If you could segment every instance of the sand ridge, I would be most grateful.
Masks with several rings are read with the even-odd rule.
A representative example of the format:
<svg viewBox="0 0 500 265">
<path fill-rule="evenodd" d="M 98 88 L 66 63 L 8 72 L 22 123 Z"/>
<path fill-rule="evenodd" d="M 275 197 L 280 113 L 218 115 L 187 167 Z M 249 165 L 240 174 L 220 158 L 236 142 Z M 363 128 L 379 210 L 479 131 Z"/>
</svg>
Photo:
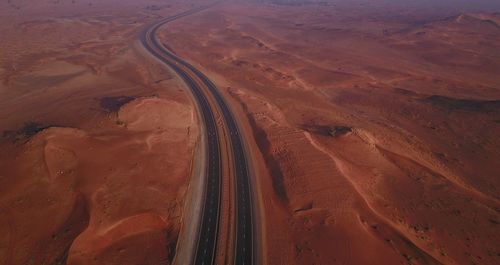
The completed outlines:
<svg viewBox="0 0 500 265">
<path fill-rule="evenodd" d="M 193 153 L 199 134 L 193 105 L 182 85 L 172 74 L 147 58 L 136 43 L 137 33 L 143 26 L 159 17 L 175 13 L 189 6 L 186 1 L 158 5 L 152 11 L 153 2 L 115 1 L 101 1 L 93 3 L 77 1 L 13 1 L 0 2 L 2 46 L 0 58 L 0 188 L 0 231 L 0 264 L 136 264 L 143 261 L 152 264 L 167 264 L 172 262 L 181 223 L 184 198 L 191 173 Z"/>
<path fill-rule="evenodd" d="M 67 254 L 68 264 L 107 263 L 110 258 L 132 263 L 143 255 L 151 255 L 151 259 L 171 259 L 169 247 L 162 251 L 156 249 L 143 249 L 142 240 L 146 240 L 150 246 L 175 244 L 178 225 L 182 210 L 182 200 L 187 184 L 186 179 L 191 169 L 190 159 L 197 137 L 196 119 L 182 119 L 182 125 L 177 121 L 184 115 L 192 116 L 193 107 L 167 99 L 151 98 L 139 98 L 123 106 L 120 110 L 120 124 L 110 131 L 94 135 L 79 129 L 56 127 L 46 129 L 38 133 L 26 143 L 21 152 L 16 152 L 14 166 L 7 171 L 8 176 L 17 176 L 18 180 L 17 184 L 12 183 L 3 198 L 4 203 L 28 195 L 11 193 L 21 187 L 31 187 L 26 191 L 42 198 L 45 190 L 52 198 L 54 210 L 77 207 L 76 199 L 62 201 L 54 189 L 62 185 L 64 192 L 83 199 L 88 224 L 79 233 L 74 242 L 70 244 Z M 165 113 L 166 108 L 170 113 L 162 118 L 162 127 L 151 127 L 149 123 L 142 124 L 133 117 L 141 117 L 148 122 Z M 13 229 L 26 229 L 25 223 L 31 220 L 19 220 L 24 210 L 17 213 L 11 212 L 10 220 L 18 220 Z M 45 230 L 41 230 L 22 239 L 17 234 L 11 243 L 13 247 L 29 240 L 36 244 L 34 236 Z M 64 220 L 64 212 L 59 211 L 61 217 L 53 216 L 53 220 Z M 11 262 L 18 262 L 22 256 L 13 255 Z M 56 233 L 60 226 L 56 226 L 46 232 Z M 32 170 L 39 167 L 38 175 Z M 26 163 L 26 159 L 33 159 L 32 163 Z M 119 248 L 119 255 L 112 254 Z M 34 172 L 24 176 L 22 172 Z M 32 256 L 40 261 L 44 260 L 36 256 Z M 191 128 L 189 135 L 186 128 Z"/>
<path fill-rule="evenodd" d="M 191 18 L 176 21 L 161 30 L 160 39 L 168 47 L 215 80 L 245 130 L 255 165 L 256 188 L 262 202 L 263 259 L 266 264 L 499 264 L 499 165 L 500 100 L 498 4 L 488 1 L 377 1 L 265 1 L 226 1 Z M 0 235 L 0 264 L 171 264 L 183 216 L 183 203 L 191 171 L 194 148 L 199 137 L 195 109 L 179 78 L 145 57 L 137 42 L 137 33 L 148 23 L 207 1 L 83 1 L 13 0 L 0 2 L 0 34 L 2 38 L 0 64 Z"/>
<path fill-rule="evenodd" d="M 494 237 L 498 237 L 498 184 L 496 158 L 498 154 L 499 84 L 496 76 L 499 32 L 495 25 L 498 13 L 468 13 L 439 9 L 410 12 L 408 8 L 358 6 L 318 4 L 290 5 L 275 2 L 267 4 L 240 3 L 224 5 L 186 21 L 179 21 L 162 31 L 162 38 L 175 52 L 206 72 L 216 81 L 248 127 L 253 138 L 252 146 L 261 159 L 259 179 L 266 226 L 264 258 L 268 264 L 449 264 L 496 264 L 498 260 Z M 399 12 L 406 12 L 406 16 L 388 16 Z"/>
</svg>

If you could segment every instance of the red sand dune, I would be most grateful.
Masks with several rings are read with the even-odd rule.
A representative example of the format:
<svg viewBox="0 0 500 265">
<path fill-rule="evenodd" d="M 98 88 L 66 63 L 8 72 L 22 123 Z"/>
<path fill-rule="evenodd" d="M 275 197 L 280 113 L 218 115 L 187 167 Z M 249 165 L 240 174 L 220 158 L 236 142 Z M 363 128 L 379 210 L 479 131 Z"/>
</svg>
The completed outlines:
<svg viewBox="0 0 500 265">
<path fill-rule="evenodd" d="M 172 23 L 160 31 L 160 37 L 167 46 L 211 77 L 223 91 L 244 130 L 251 151 L 261 211 L 263 262 L 269 264 L 500 264 L 499 226 L 500 90 L 500 18 L 497 4 L 480 1 L 441 1 L 434 3 L 382 1 L 226 1 L 204 12 Z M 172 262 L 182 220 L 184 202 L 199 134 L 193 103 L 177 78 L 146 56 L 137 42 L 137 34 L 146 24 L 207 1 L 35 1 L 15 0 L 0 2 L 0 131 L 0 264 L 168 264 Z"/>
<path fill-rule="evenodd" d="M 165 28 L 162 38 L 173 50 L 210 74 L 225 90 L 238 114 L 246 118 L 254 152 L 258 154 L 260 192 L 263 200 L 265 262 L 272 264 L 498 264 L 498 256 L 498 176 L 500 101 L 500 85 L 496 70 L 500 67 L 498 14 L 464 14 L 452 17 L 444 16 L 426 17 L 424 23 L 417 17 L 392 18 L 377 11 L 355 8 L 339 11 L 340 7 L 295 6 L 236 4 L 224 6 Z"/>
</svg>

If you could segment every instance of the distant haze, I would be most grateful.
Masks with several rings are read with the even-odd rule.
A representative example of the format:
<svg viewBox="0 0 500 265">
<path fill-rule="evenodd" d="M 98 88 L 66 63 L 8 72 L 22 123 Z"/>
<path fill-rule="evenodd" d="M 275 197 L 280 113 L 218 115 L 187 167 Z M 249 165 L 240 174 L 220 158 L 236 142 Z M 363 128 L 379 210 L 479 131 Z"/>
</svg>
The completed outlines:
<svg viewBox="0 0 500 265">
<path fill-rule="evenodd" d="M 473 11 L 477 10 L 486 11 L 500 11 L 500 1 L 496 0 L 370 0 L 372 1 L 364 0 L 358 0 L 350 2 L 363 2 L 375 4 L 378 3 L 385 4 L 389 4 L 402 7 L 409 6 L 407 7 L 427 8 L 431 7 L 438 8 L 447 8 L 451 10 L 456 10 Z"/>
<path fill-rule="evenodd" d="M 396 19 L 406 18 L 408 21 L 413 20 L 417 21 L 439 19 L 444 17 L 453 16 L 463 13 L 473 13 L 477 12 L 494 13 L 500 12 L 500 0 L 234 0 L 237 2 L 257 2 L 278 5 L 288 5 L 292 6 L 305 5 L 325 5 L 338 7 L 340 12 L 360 11 L 369 14 L 373 14 L 385 16 L 388 18 L 392 17 Z"/>
<path fill-rule="evenodd" d="M 464 11 L 464 12 L 485 11 L 496 12 L 500 11 L 500 0 L 249 0 L 255 2 L 264 2 L 278 4 L 296 4 L 319 3 L 323 3 L 338 4 L 344 6 L 350 5 L 353 6 L 390 6 L 395 7 L 425 9 L 430 8 L 447 9 L 451 12 Z"/>
</svg>

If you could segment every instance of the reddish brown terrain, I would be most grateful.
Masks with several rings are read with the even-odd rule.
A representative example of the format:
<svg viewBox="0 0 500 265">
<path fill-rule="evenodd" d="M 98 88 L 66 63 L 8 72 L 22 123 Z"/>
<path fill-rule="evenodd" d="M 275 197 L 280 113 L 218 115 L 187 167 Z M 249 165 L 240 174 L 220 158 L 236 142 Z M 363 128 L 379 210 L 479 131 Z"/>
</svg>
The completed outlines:
<svg viewBox="0 0 500 265">
<path fill-rule="evenodd" d="M 500 13 L 500 6 L 482 0 L 476 5 L 457 3 L 397 4 L 381 1 L 311 1 L 305 4 L 292 1 L 225 1 L 207 10 L 173 22 L 161 30 L 160 37 L 165 45 L 216 81 L 242 127 L 252 160 L 261 235 L 256 236 L 265 264 L 500 264 Z M 138 42 L 138 33 L 150 22 L 204 4 L 209 1 L 126 0 L 82 1 L 9 0 L 0 4 L 0 264 L 170 264 L 174 258 L 182 220 L 192 218 L 183 214 L 200 131 L 194 103 L 178 78 L 147 55 Z"/>
<path fill-rule="evenodd" d="M 195 148 L 199 133 L 196 112 L 188 93 L 174 76 L 148 57 L 139 45 L 137 34 L 146 25 L 159 17 L 151 12 L 160 12 L 165 16 L 189 8 L 189 4 L 172 2 L 151 8 L 155 1 L 107 1 L 88 3 L 65 1 L 1 1 L 0 6 L 1 28 L 0 80 L 0 264 L 164 264 L 172 262 L 179 232 L 185 194 L 189 181 Z"/>
<path fill-rule="evenodd" d="M 496 13 L 457 13 L 433 10 L 432 14 L 422 11 L 416 16 L 390 16 L 399 10 L 341 5 L 292 5 L 239 3 L 222 5 L 186 20 L 180 20 L 163 30 L 162 38 L 173 50 L 216 80 L 246 126 L 257 162 L 259 189 L 262 200 L 264 261 L 270 264 L 500 264 L 499 237 L 500 137 L 500 15 Z"/>
</svg>

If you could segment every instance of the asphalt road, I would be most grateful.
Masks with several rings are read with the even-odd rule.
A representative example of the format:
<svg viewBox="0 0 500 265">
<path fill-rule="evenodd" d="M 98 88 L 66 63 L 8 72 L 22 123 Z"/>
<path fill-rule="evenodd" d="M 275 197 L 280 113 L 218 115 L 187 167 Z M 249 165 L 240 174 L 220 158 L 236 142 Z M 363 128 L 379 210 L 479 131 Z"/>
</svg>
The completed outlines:
<svg viewBox="0 0 500 265">
<path fill-rule="evenodd" d="M 207 182 L 199 236 L 194 260 L 194 264 L 214 264 L 217 250 L 218 225 L 220 214 L 222 173 L 221 146 L 214 113 L 215 106 L 211 106 L 210 102 L 207 97 L 208 92 L 214 98 L 222 114 L 231 150 L 230 154 L 233 158 L 234 164 L 228 166 L 232 167 L 236 184 L 236 235 L 234 249 L 234 264 L 243 265 L 254 263 L 254 244 L 253 239 L 254 223 L 252 218 L 253 211 L 247 158 L 240 132 L 238 126 L 230 109 L 214 83 L 200 71 L 168 50 L 157 40 L 156 35 L 159 28 L 169 22 L 198 12 L 208 7 L 195 9 L 161 20 L 145 30 L 141 35 L 141 42 L 148 52 L 174 70 L 191 90 L 199 107 L 205 128 L 207 143 L 207 155 L 208 161 L 206 170 Z M 201 83 L 195 82 L 196 77 Z"/>
</svg>

